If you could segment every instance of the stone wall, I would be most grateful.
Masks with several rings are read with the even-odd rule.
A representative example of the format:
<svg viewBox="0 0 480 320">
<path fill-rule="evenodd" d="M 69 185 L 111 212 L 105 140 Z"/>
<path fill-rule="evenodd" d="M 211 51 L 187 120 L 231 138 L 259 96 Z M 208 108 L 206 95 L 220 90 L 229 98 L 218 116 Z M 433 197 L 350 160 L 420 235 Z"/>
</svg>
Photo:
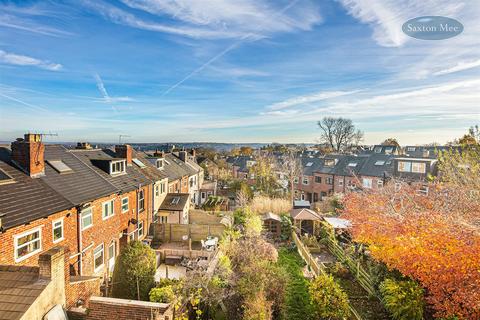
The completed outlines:
<svg viewBox="0 0 480 320">
<path fill-rule="evenodd" d="M 85 320 L 173 320 L 173 308 L 170 304 L 121 299 L 102 297 L 92 297 Z"/>
</svg>

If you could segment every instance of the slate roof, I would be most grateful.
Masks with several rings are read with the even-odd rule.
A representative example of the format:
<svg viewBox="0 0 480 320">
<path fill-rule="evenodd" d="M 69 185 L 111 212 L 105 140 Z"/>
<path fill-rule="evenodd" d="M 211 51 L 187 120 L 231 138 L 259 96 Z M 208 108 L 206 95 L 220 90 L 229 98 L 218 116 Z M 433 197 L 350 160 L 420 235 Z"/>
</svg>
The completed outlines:
<svg viewBox="0 0 480 320">
<path fill-rule="evenodd" d="M 238 171 L 243 172 L 249 172 L 249 168 L 247 165 L 247 161 L 254 161 L 253 157 L 249 156 L 237 156 L 235 157 L 231 157 L 227 158 L 227 163 L 230 163 L 231 165 L 239 167 Z"/>
<path fill-rule="evenodd" d="M 19 320 L 43 291 L 50 282 L 50 280 L 39 278 L 38 268 L 34 267 L 14 266 L 0 266 L 0 320 Z"/>
<path fill-rule="evenodd" d="M 407 146 L 404 148 L 405 152 L 405 156 L 415 158 L 425 158 L 436 159 L 438 156 L 438 152 L 441 151 L 454 150 L 458 150 L 462 149 L 460 147 L 450 146 Z M 423 152 L 428 151 L 428 154 L 427 154 Z"/>
<path fill-rule="evenodd" d="M 97 149 L 85 150 L 82 149 L 78 150 L 69 151 L 80 159 L 102 177 L 119 190 L 123 192 L 128 192 L 136 189 L 140 186 L 144 186 L 153 182 L 145 176 L 139 169 L 139 167 L 134 164 L 126 166 L 126 174 L 114 175 L 114 177 L 93 164 L 91 160 L 100 159 L 114 160 L 118 159 L 114 151 L 109 149 Z"/>
<path fill-rule="evenodd" d="M 74 205 L 78 205 L 106 196 L 119 192 L 119 188 L 116 187 L 80 159 L 77 152 L 73 152 L 60 145 L 45 145 L 45 160 L 60 160 L 73 170 L 69 173 L 61 174 L 54 169 L 46 161 L 45 168 L 45 176 L 41 178 L 47 184 L 68 200 Z"/>
<path fill-rule="evenodd" d="M 4 215 L 2 219 L 2 226 L 6 229 L 21 225 L 73 207 L 72 203 L 45 183 L 42 179 L 30 177 L 10 162 L 10 150 L 5 147 L 0 147 L 0 169 L 13 178 L 13 184 L 9 181 L 0 184 L 0 215 Z"/>
<path fill-rule="evenodd" d="M 168 211 L 183 211 L 183 210 L 187 204 L 188 205 L 190 195 L 187 193 L 168 193 L 166 196 L 159 209 L 161 210 Z M 176 198 L 178 198 L 178 202 L 176 202 L 172 201 Z"/>
<path fill-rule="evenodd" d="M 359 174 L 364 176 L 381 177 L 391 177 L 393 174 L 393 167 L 394 169 L 393 161 L 395 156 L 391 155 L 381 154 L 373 154 L 366 158 L 366 160 L 360 170 Z M 383 165 L 379 164 L 383 161 Z"/>
<path fill-rule="evenodd" d="M 165 172 L 162 171 L 164 170 L 157 169 L 156 165 L 152 162 L 146 157 L 145 153 L 141 152 L 133 151 L 133 158 L 135 158 L 142 162 L 145 166 L 144 168 L 138 166 L 137 164 L 133 163 L 133 165 L 137 167 L 139 171 L 151 180 L 154 181 L 159 181 L 167 178 L 168 177 Z"/>
<path fill-rule="evenodd" d="M 164 170 L 165 174 L 169 177 L 169 180 L 175 180 L 180 179 L 184 176 L 189 175 L 189 173 L 181 163 L 183 163 L 182 161 L 172 154 L 165 154 L 164 159 L 166 160 L 164 163 Z"/>
</svg>

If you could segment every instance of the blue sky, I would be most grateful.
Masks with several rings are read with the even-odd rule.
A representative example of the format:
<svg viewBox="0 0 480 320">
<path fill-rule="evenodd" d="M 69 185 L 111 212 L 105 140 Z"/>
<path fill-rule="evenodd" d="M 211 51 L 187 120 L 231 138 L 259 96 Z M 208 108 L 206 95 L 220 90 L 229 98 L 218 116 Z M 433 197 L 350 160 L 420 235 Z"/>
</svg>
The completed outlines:
<svg viewBox="0 0 480 320">
<path fill-rule="evenodd" d="M 75 1 L 25 1 L 0 3 L 0 140 L 10 141 L 27 131 L 56 132 L 59 137 L 50 137 L 47 141 L 78 141 L 115 142 L 120 134 L 130 135 L 129 142 L 203 141 L 222 142 L 314 142 L 320 134 L 315 123 L 325 116 L 349 117 L 365 134 L 365 143 L 377 143 L 388 137 L 397 137 L 401 144 L 443 143 L 463 134 L 469 126 L 480 122 L 480 6 L 477 1 L 351 0 L 328 1 L 204 0 L 123 0 L 117 1 L 79 0 Z M 402 33 L 401 26 L 406 20 L 423 15 L 444 15 L 459 20 L 466 28 L 461 35 L 447 40 L 427 41 L 410 38 Z"/>
</svg>

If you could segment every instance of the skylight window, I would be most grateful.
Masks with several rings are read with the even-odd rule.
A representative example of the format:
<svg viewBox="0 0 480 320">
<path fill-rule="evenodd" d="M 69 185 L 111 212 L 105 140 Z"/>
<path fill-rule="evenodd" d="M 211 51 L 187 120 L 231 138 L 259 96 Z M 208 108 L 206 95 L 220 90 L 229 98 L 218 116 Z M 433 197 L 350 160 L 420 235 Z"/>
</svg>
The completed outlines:
<svg viewBox="0 0 480 320">
<path fill-rule="evenodd" d="M 306 165 L 306 167 L 309 167 L 313 165 L 313 162 L 308 162 Z"/>
<path fill-rule="evenodd" d="M 0 169 L 0 184 L 6 184 L 14 182 L 13 178 L 5 172 L 4 171 Z"/>
<path fill-rule="evenodd" d="M 385 164 L 385 161 L 381 160 L 377 161 L 375 163 L 376 166 L 381 166 Z"/>
<path fill-rule="evenodd" d="M 179 197 L 174 197 L 173 199 L 172 197 L 171 204 L 173 204 L 175 205 L 179 203 L 180 199 Z"/>
<path fill-rule="evenodd" d="M 73 172 L 73 170 L 60 160 L 47 160 L 46 162 L 58 172 L 61 174 Z"/>
<path fill-rule="evenodd" d="M 350 167 L 356 167 L 357 165 L 357 163 L 356 162 L 352 162 L 347 165 Z"/>
<path fill-rule="evenodd" d="M 132 160 L 135 164 L 141 168 L 145 168 L 146 167 L 145 164 L 138 159 L 137 158 L 133 158 Z"/>
</svg>

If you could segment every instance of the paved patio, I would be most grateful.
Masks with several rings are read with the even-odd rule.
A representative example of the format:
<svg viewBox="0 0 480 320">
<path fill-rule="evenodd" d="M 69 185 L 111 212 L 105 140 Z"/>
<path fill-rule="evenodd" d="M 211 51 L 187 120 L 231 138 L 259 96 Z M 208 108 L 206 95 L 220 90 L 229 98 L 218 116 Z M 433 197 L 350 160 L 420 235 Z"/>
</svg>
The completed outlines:
<svg viewBox="0 0 480 320">
<path fill-rule="evenodd" d="M 167 267 L 168 269 L 168 278 L 171 279 L 177 279 L 177 280 L 185 277 L 186 273 L 186 268 L 181 266 L 174 266 L 162 264 L 160 264 L 156 271 L 155 276 L 155 281 L 158 282 L 162 279 L 167 278 Z"/>
</svg>

